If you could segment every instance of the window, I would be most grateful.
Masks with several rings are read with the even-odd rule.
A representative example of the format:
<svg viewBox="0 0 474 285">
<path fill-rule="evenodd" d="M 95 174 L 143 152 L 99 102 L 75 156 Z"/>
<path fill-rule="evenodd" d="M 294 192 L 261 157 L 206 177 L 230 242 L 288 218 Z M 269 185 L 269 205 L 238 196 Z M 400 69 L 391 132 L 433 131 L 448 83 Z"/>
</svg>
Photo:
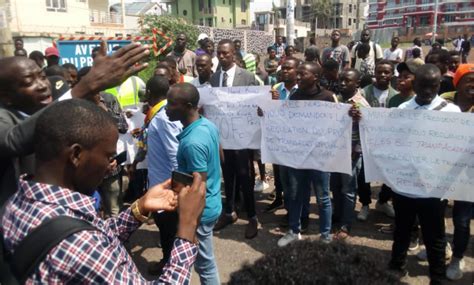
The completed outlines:
<svg viewBox="0 0 474 285">
<path fill-rule="evenodd" d="M 199 6 L 199 11 L 203 11 L 204 9 L 204 0 L 199 0 L 198 4 Z"/>
<path fill-rule="evenodd" d="M 223 0 L 223 4 L 225 4 L 225 0 Z"/>
<path fill-rule="evenodd" d="M 247 0 L 241 0 L 241 12 L 246 12 L 247 8 Z"/>
<path fill-rule="evenodd" d="M 229 23 L 232 23 L 232 18 L 229 18 Z"/>
<path fill-rule="evenodd" d="M 46 0 L 46 5 L 47 11 L 56 12 L 66 12 L 67 10 L 66 4 L 66 0 Z"/>
<path fill-rule="evenodd" d="M 349 13 L 352 13 L 352 4 L 349 4 Z"/>
<path fill-rule="evenodd" d="M 221 22 L 225 22 L 225 21 L 224 17 L 221 17 Z"/>
<path fill-rule="evenodd" d="M 200 18 L 202 19 L 199 19 L 199 25 L 204 26 L 204 22 L 205 22 L 204 18 Z"/>
<path fill-rule="evenodd" d="M 214 26 L 213 25 L 213 18 L 208 18 L 207 20 L 209 28 L 210 27 Z"/>
<path fill-rule="evenodd" d="M 242 25 L 246 25 L 246 20 L 244 19 L 242 19 L 241 22 Z"/>
<path fill-rule="evenodd" d="M 187 10 L 183 10 L 183 15 L 186 16 L 187 14 Z"/>
<path fill-rule="evenodd" d="M 232 0 L 229 0 L 229 5 L 232 5 Z"/>
<path fill-rule="evenodd" d="M 350 27 L 352 23 L 352 19 L 350 17 L 348 20 L 348 24 Z"/>
</svg>

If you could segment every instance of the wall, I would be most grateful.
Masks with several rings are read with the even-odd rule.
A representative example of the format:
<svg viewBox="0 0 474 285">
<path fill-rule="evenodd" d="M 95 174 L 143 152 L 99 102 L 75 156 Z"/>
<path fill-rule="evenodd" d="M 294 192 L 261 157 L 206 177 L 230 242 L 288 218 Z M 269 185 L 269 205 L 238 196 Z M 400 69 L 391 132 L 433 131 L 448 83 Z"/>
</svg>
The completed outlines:
<svg viewBox="0 0 474 285">
<path fill-rule="evenodd" d="M 234 40 L 239 39 L 242 43 L 242 47 L 248 52 L 256 53 L 262 55 L 266 54 L 268 45 L 269 46 L 274 43 L 274 39 L 272 35 L 261 31 L 231 29 L 209 28 L 211 27 L 198 26 L 200 33 L 205 33 L 214 39 L 214 43 L 217 45 L 218 42 L 223 39 L 229 39 Z"/>
</svg>

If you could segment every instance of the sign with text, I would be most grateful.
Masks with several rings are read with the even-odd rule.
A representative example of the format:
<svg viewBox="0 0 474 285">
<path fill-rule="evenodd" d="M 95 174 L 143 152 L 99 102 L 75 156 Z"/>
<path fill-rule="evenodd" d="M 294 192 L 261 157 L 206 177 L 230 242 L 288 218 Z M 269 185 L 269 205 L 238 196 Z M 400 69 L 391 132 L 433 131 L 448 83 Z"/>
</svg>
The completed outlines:
<svg viewBox="0 0 474 285">
<path fill-rule="evenodd" d="M 360 131 L 364 160 L 365 175 L 367 181 L 379 181 L 385 183 L 397 192 L 408 196 L 446 198 L 474 202 L 474 192 L 472 187 L 474 179 L 474 118 L 472 114 L 434 111 L 387 109 L 382 108 L 361 109 L 363 119 L 360 123 Z"/>
<path fill-rule="evenodd" d="M 60 56 L 60 64 L 71 63 L 75 65 L 79 69 L 88 66 L 92 66 L 93 61 L 92 58 L 92 51 L 95 47 L 100 46 L 100 40 L 83 40 L 79 41 L 59 40 L 57 42 L 57 46 Z M 108 54 L 112 54 L 112 49 L 116 46 L 124 46 L 132 42 L 129 40 L 111 40 L 107 42 Z"/>
<path fill-rule="evenodd" d="M 203 88 L 198 89 L 200 93 L 200 105 L 203 106 L 204 116 L 214 123 L 218 127 L 220 134 L 220 139 L 223 149 L 259 149 L 261 137 L 260 120 L 257 114 L 257 109 L 259 104 L 265 104 L 266 101 L 271 101 L 270 86 L 250 86 L 246 87 Z"/>
<path fill-rule="evenodd" d="M 347 104 L 339 104 L 320 101 L 283 101 L 277 100 L 261 106 L 264 112 L 261 123 L 262 129 L 261 149 L 263 162 L 283 165 L 299 169 L 314 169 L 329 172 L 337 172 L 351 174 L 351 146 L 352 120 L 347 113 L 351 106 Z"/>
</svg>

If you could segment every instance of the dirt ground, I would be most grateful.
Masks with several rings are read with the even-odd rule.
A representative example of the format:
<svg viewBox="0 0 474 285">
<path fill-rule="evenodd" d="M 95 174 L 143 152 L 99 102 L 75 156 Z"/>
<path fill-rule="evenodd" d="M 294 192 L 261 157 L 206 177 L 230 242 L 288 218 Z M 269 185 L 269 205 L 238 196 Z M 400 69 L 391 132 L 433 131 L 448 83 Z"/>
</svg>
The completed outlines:
<svg viewBox="0 0 474 285">
<path fill-rule="evenodd" d="M 285 233 L 286 229 L 279 226 L 285 214 L 285 210 L 279 210 L 274 213 L 262 213 L 263 209 L 272 201 L 268 197 L 273 189 L 273 181 L 270 181 L 270 188 L 261 193 L 256 193 L 257 212 L 260 225 L 258 236 L 251 240 L 245 240 L 244 233 L 247 221 L 240 218 L 235 224 L 215 233 L 214 238 L 215 253 L 222 283 L 226 284 L 229 280 L 231 273 L 238 270 L 244 263 L 253 263 L 259 258 L 276 248 L 278 239 Z M 375 187 L 373 191 L 370 218 L 365 222 L 356 221 L 353 226 L 352 235 L 347 242 L 376 249 L 384 253 L 385 260 L 380 260 L 381 264 L 387 264 L 390 254 L 392 242 L 390 235 L 379 232 L 380 226 L 390 224 L 393 220 L 374 209 L 379 189 Z M 131 237 L 127 246 L 130 250 L 133 258 L 139 269 L 145 277 L 151 280 L 157 277 L 148 275 L 147 269 L 149 262 L 158 262 L 162 256 L 161 249 L 156 246 L 159 239 L 159 234 L 155 225 L 149 225 L 143 224 Z M 404 277 L 403 281 L 415 285 L 429 284 L 427 262 L 421 262 L 417 260 L 415 255 L 418 251 L 409 254 L 408 263 L 409 276 Z M 465 255 L 466 266 L 464 276 L 462 280 L 455 282 L 446 281 L 446 284 L 474 284 L 474 239 L 471 238 L 470 243 Z M 318 218 L 314 195 L 311 200 L 311 210 L 309 230 L 302 238 L 306 239 L 316 239 L 318 235 Z M 451 212 L 452 208 L 448 207 L 446 216 L 448 241 L 452 241 L 453 228 Z M 192 276 L 191 284 L 200 284 L 199 279 L 195 271 Z M 361 204 L 357 202 L 356 211 L 360 209 Z M 245 213 L 240 213 L 240 216 L 245 217 Z M 470 222 L 473 228 L 474 222 Z"/>
</svg>

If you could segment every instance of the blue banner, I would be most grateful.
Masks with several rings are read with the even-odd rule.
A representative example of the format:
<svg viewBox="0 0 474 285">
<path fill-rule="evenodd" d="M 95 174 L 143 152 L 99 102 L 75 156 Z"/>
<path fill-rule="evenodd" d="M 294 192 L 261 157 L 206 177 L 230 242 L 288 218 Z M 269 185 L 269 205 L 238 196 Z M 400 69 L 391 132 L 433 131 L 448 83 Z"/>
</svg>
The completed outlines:
<svg viewBox="0 0 474 285">
<path fill-rule="evenodd" d="M 60 56 L 60 64 L 71 63 L 75 65 L 79 69 L 86 66 L 92 66 L 93 61 L 91 55 L 92 55 L 92 51 L 96 46 L 100 46 L 100 40 L 93 40 L 89 41 L 85 40 L 79 41 L 67 41 L 57 41 L 57 46 Z M 111 40 L 107 41 L 108 49 L 108 54 L 112 54 L 112 48 L 116 46 L 124 46 L 132 42 L 128 40 Z"/>
</svg>

